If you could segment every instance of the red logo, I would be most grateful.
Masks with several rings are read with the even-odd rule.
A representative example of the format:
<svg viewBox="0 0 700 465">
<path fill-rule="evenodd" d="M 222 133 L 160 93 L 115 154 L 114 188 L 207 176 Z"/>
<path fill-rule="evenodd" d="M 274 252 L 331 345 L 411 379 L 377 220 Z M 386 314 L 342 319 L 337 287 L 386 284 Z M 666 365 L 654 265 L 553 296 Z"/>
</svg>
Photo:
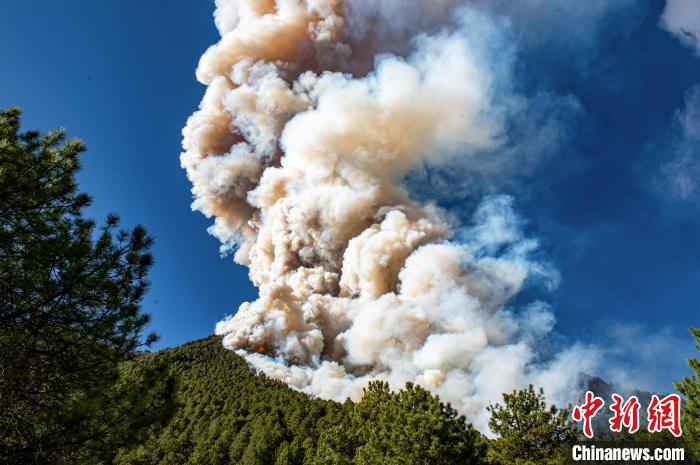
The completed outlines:
<svg viewBox="0 0 700 465">
<path fill-rule="evenodd" d="M 681 410 L 681 399 L 679 395 L 675 394 L 671 394 L 661 399 L 656 395 L 652 395 L 650 403 L 647 409 L 648 421 L 648 432 L 660 432 L 667 430 L 671 432 L 674 437 L 680 437 L 682 433 L 680 422 Z"/>
<path fill-rule="evenodd" d="M 640 426 L 639 415 L 641 404 L 636 396 L 631 396 L 625 403 L 623 398 L 617 394 L 612 394 L 613 403 L 610 407 L 610 409 L 613 413 L 613 417 L 609 420 L 610 430 L 614 432 L 621 432 L 623 427 L 627 428 L 629 433 L 633 434 L 637 432 Z"/>
<path fill-rule="evenodd" d="M 673 436 L 678 437 L 682 436 L 681 423 L 681 397 L 677 394 L 671 394 L 661 399 L 656 395 L 652 395 L 647 410 L 647 428 L 649 432 L 654 433 L 669 431 Z M 614 415 L 609 419 L 610 431 L 621 432 L 625 427 L 631 435 L 640 430 L 640 416 L 641 404 L 636 396 L 631 396 L 626 400 L 617 393 L 611 395 L 613 402 L 610 409 Z M 594 436 L 592 424 L 593 419 L 605 405 L 605 401 L 601 398 L 594 395 L 593 391 L 587 391 L 582 405 L 574 405 L 572 412 L 572 418 L 578 423 L 583 422 L 583 434 L 591 440 Z"/>
<path fill-rule="evenodd" d="M 574 407 L 572 414 L 573 419 L 577 422 L 583 421 L 584 423 L 583 431 L 585 436 L 589 438 L 593 438 L 592 420 L 598 412 L 602 409 L 606 402 L 602 398 L 596 397 L 592 391 L 587 391 L 585 397 L 585 401 L 583 405 Z"/>
</svg>

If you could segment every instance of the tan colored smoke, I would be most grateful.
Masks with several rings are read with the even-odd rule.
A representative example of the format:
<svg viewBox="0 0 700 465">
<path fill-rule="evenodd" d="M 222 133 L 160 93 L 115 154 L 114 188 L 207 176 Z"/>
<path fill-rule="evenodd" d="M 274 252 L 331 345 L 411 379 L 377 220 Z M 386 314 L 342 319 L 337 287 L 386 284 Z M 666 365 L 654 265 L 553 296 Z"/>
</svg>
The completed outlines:
<svg viewBox="0 0 700 465">
<path fill-rule="evenodd" d="M 485 430 L 483 407 L 503 391 L 526 383 L 547 381 L 551 391 L 563 390 L 582 366 L 571 367 L 573 352 L 561 354 L 545 366 L 535 364 L 537 341 L 552 329 L 553 318 L 543 304 L 534 304 L 517 316 L 505 308 L 531 275 L 547 276 L 546 268 L 528 259 L 537 243 L 523 237 L 507 197 L 487 197 L 475 214 L 473 224 L 454 237 L 455 222 L 445 210 L 413 201 L 401 183 L 402 177 L 420 163 L 444 163 L 468 151 L 496 149 L 501 139 L 503 111 L 493 102 L 494 78 L 477 45 L 463 28 L 418 36 L 408 57 L 378 56 L 373 71 L 362 75 L 369 50 L 383 50 L 378 38 L 357 37 L 348 27 L 359 19 L 347 16 L 362 3 L 337 0 L 218 0 L 215 21 L 223 38 L 203 55 L 196 75 L 208 88 L 198 111 L 192 115 L 183 131 L 182 163 L 193 185 L 194 208 L 215 219 L 210 231 L 228 248 L 236 246 L 235 260 L 249 267 L 251 280 L 260 289 L 257 301 L 242 304 L 235 314 L 216 325 L 226 347 L 239 351 L 254 366 L 300 390 L 329 399 L 357 398 L 370 379 L 385 379 L 396 389 L 409 380 L 426 386 L 454 404 Z"/>
</svg>

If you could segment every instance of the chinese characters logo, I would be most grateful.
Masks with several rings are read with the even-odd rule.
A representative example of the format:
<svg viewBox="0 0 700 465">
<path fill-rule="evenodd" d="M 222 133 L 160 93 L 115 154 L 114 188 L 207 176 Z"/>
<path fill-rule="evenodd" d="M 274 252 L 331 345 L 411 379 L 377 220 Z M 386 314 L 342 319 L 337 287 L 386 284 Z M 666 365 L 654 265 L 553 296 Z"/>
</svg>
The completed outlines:
<svg viewBox="0 0 700 465">
<path fill-rule="evenodd" d="M 670 394 L 662 398 L 653 394 L 646 410 L 647 416 L 647 430 L 651 433 L 659 433 L 667 430 L 675 437 L 680 437 L 682 433 L 680 421 L 681 417 L 681 397 L 676 394 Z M 640 417 L 641 405 L 639 399 L 635 396 L 631 396 L 626 400 L 618 394 L 612 394 L 612 404 L 609 408 L 612 412 L 612 416 L 609 420 L 609 429 L 614 432 L 622 432 L 624 427 L 631 435 L 640 430 Z M 605 400 L 588 391 L 585 395 L 583 404 L 574 406 L 571 417 L 578 423 L 583 423 L 583 434 L 590 439 L 594 438 L 593 419 L 605 406 Z"/>
</svg>

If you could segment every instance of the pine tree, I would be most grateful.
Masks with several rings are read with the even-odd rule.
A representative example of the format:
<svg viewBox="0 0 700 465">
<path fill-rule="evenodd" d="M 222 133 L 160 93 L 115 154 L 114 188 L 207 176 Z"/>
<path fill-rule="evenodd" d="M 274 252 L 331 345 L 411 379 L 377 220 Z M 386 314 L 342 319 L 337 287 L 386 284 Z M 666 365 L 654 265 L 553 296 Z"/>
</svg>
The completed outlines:
<svg viewBox="0 0 700 465">
<path fill-rule="evenodd" d="M 397 393 L 390 392 L 387 383 L 373 382 L 368 386 L 361 401 L 356 407 L 356 414 L 359 418 L 356 424 L 357 431 L 364 432 L 363 445 L 356 451 L 355 464 L 360 465 L 431 465 L 440 464 L 467 465 L 483 463 L 485 447 L 478 432 L 448 404 L 444 404 L 436 397 L 421 387 L 408 383 L 405 388 Z"/>
<path fill-rule="evenodd" d="M 8 464 L 88 462 L 86 447 L 101 448 L 107 435 L 102 428 L 93 429 L 96 412 L 104 412 L 106 395 L 118 378 L 118 364 L 140 347 L 152 343 L 156 336 L 142 337 L 149 318 L 141 310 L 141 301 L 148 286 L 147 273 L 153 261 L 149 251 L 152 241 L 141 226 L 131 231 L 120 230 L 117 216 L 108 217 L 105 225 L 98 229 L 93 221 L 83 218 L 82 212 L 90 203 L 89 196 L 77 190 L 76 174 L 80 167 L 79 156 L 86 149 L 80 141 L 66 141 L 64 131 L 58 130 L 42 135 L 36 131 L 20 132 L 20 110 L 10 109 L 0 112 L 0 462 Z"/>
<path fill-rule="evenodd" d="M 505 465 L 530 465 L 559 464 L 569 452 L 568 446 L 574 443 L 577 437 L 576 427 L 569 418 L 569 411 L 560 410 L 553 406 L 547 406 L 543 390 L 536 391 L 531 384 L 527 389 L 519 390 L 503 394 L 504 405 L 497 404 L 491 405 L 487 409 L 491 414 L 489 425 L 492 431 L 500 436 L 492 442 L 489 455 L 493 462 Z"/>
<path fill-rule="evenodd" d="M 690 358 L 689 363 L 690 367 L 693 371 L 693 375 L 684 378 L 682 382 L 676 384 L 677 389 L 684 396 L 685 406 L 683 417 L 683 438 L 687 448 L 688 448 L 697 460 L 700 460 L 700 360 L 697 358 Z M 700 351 L 700 329 L 690 329 L 695 339 L 697 349 Z"/>
</svg>

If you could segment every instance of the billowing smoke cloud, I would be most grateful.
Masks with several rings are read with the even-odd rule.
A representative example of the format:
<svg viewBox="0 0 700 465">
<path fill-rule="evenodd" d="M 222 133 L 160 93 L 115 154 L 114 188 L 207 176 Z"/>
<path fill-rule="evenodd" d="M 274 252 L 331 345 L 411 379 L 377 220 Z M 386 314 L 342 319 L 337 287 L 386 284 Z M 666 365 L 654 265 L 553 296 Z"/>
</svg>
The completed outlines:
<svg viewBox="0 0 700 465">
<path fill-rule="evenodd" d="M 700 6 L 696 0 L 666 0 L 666 5 L 661 18 L 661 25 L 667 30 L 678 37 L 685 44 L 695 49 L 697 53 L 700 53 Z"/>
<path fill-rule="evenodd" d="M 250 270 L 250 278 L 259 289 L 258 300 L 242 304 L 235 314 L 216 325 L 226 347 L 238 351 L 253 366 L 303 392 L 331 399 L 358 398 L 368 381 L 382 378 L 398 389 L 410 380 L 432 390 L 464 412 L 481 430 L 488 430 L 484 407 L 504 391 L 530 383 L 546 386 L 552 401 L 568 400 L 580 372 L 591 368 L 594 361 L 590 352 L 579 346 L 545 359 L 536 349 L 555 325 L 551 310 L 540 301 L 515 309 L 512 299 L 529 283 L 555 286 L 559 276 L 546 264 L 536 259 L 538 242 L 525 236 L 509 196 L 485 196 L 466 225 L 434 204 L 413 200 L 401 180 L 419 165 L 469 161 L 476 167 L 505 144 L 504 129 L 523 101 L 509 86 L 508 54 L 493 42 L 503 42 L 496 27 L 483 14 L 450 1 L 417 3 L 426 6 L 414 21 L 392 8 L 393 3 L 329 0 L 218 0 L 215 18 L 222 39 L 202 56 L 197 72 L 198 79 L 208 87 L 199 110 L 190 117 L 184 130 L 182 164 L 193 184 L 194 208 L 215 219 L 210 231 Z M 396 14 L 392 27 L 380 25 L 386 16 Z M 411 42 L 405 38 L 422 30 Z"/>
</svg>

